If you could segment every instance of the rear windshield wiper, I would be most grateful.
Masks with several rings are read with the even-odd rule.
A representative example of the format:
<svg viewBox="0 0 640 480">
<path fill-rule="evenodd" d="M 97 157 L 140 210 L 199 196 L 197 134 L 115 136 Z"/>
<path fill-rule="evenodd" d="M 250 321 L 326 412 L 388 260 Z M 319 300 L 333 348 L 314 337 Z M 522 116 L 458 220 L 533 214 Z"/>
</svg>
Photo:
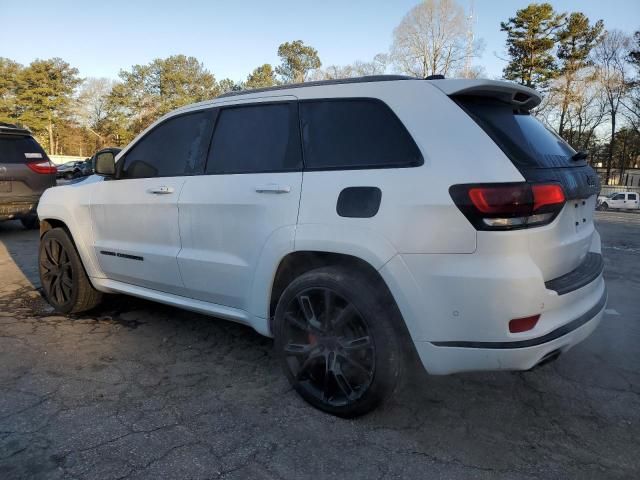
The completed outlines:
<svg viewBox="0 0 640 480">
<path fill-rule="evenodd" d="M 588 152 L 584 151 L 579 151 L 575 153 L 571 158 L 572 161 L 576 161 L 585 160 L 588 156 Z"/>
</svg>

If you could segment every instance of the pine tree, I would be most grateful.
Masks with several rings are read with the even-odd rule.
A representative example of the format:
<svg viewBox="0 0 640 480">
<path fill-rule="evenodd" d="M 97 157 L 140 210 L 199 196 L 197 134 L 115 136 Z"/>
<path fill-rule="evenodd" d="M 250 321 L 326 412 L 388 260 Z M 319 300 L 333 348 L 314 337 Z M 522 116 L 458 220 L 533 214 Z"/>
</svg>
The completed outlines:
<svg viewBox="0 0 640 480">
<path fill-rule="evenodd" d="M 557 75 L 557 66 L 552 52 L 556 41 L 556 33 L 565 23 L 566 14 L 557 14 L 549 3 L 536 4 L 532 3 L 525 8 L 517 11 L 516 16 L 511 18 L 506 22 L 501 22 L 501 31 L 507 32 L 507 43 L 510 60 L 504 71 L 504 77 L 531 88 L 545 88 L 550 80 Z"/>
<path fill-rule="evenodd" d="M 283 83 L 301 83 L 305 81 L 309 72 L 321 67 L 321 63 L 315 48 L 305 45 L 300 39 L 292 42 L 287 42 L 280 45 L 278 49 L 278 54 L 282 62 L 280 66 L 276 67 L 276 73 L 281 76 Z"/>
<path fill-rule="evenodd" d="M 603 20 L 598 20 L 592 27 L 587 16 L 580 12 L 575 12 L 570 15 L 566 24 L 558 33 L 557 38 L 559 43 L 557 52 L 557 56 L 560 61 L 560 67 L 559 71 L 562 76 L 561 89 L 561 109 L 558 134 L 562 137 L 564 129 L 566 117 L 572 96 L 572 89 L 577 72 L 591 64 L 589 56 L 593 48 L 601 38 L 604 26 Z"/>
</svg>

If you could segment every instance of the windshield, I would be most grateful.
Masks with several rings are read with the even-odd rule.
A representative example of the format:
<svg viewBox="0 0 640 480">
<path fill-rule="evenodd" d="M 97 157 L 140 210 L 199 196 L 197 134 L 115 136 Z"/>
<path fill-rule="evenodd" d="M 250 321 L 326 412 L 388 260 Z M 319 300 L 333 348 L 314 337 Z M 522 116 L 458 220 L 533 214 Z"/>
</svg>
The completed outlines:
<svg viewBox="0 0 640 480">
<path fill-rule="evenodd" d="M 573 161 L 572 157 L 576 152 L 560 137 L 548 129 L 527 111 L 522 111 L 509 104 L 494 99 L 482 97 L 462 97 L 455 98 L 459 104 L 496 143 L 513 162 L 522 166 L 542 168 L 569 167 L 584 165 L 584 161 Z"/>
</svg>

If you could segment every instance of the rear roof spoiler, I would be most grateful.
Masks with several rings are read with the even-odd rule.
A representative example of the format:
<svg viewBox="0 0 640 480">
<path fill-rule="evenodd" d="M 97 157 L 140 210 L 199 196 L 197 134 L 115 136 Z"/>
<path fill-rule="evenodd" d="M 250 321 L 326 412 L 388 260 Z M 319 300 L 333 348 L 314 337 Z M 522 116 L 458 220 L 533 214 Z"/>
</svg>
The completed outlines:
<svg viewBox="0 0 640 480">
<path fill-rule="evenodd" d="M 529 110 L 539 105 L 542 99 L 540 95 L 534 90 L 511 82 L 479 79 L 478 80 L 456 79 L 444 79 L 431 82 L 431 84 L 439 89 L 449 96 L 455 96 L 466 95 L 490 97 L 514 105 L 515 107 L 522 108 Z"/>
</svg>

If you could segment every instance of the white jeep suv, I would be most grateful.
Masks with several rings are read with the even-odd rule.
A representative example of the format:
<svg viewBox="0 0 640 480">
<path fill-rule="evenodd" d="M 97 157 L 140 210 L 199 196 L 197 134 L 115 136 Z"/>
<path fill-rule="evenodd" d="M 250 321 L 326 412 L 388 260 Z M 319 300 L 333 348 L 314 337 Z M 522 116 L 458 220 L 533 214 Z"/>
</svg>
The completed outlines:
<svg viewBox="0 0 640 480">
<path fill-rule="evenodd" d="M 511 83 L 482 80 L 414 79 L 395 75 L 293 85 L 229 94 L 171 112 L 152 125 L 115 157 L 108 151 L 96 158 L 96 175 L 80 183 L 48 189 L 37 208 L 41 222 L 40 271 L 45 297 L 59 312 L 72 313 L 94 308 L 104 293 L 125 293 L 242 323 L 273 339 L 289 382 L 304 399 L 316 407 L 339 416 L 355 416 L 369 411 L 394 391 L 408 358 L 416 354 L 431 375 L 476 370 L 525 370 L 554 358 L 584 339 L 598 326 L 606 301 L 600 240 L 592 219 L 600 182 L 583 157 L 528 113 L 541 101 L 537 92 Z"/>
</svg>

